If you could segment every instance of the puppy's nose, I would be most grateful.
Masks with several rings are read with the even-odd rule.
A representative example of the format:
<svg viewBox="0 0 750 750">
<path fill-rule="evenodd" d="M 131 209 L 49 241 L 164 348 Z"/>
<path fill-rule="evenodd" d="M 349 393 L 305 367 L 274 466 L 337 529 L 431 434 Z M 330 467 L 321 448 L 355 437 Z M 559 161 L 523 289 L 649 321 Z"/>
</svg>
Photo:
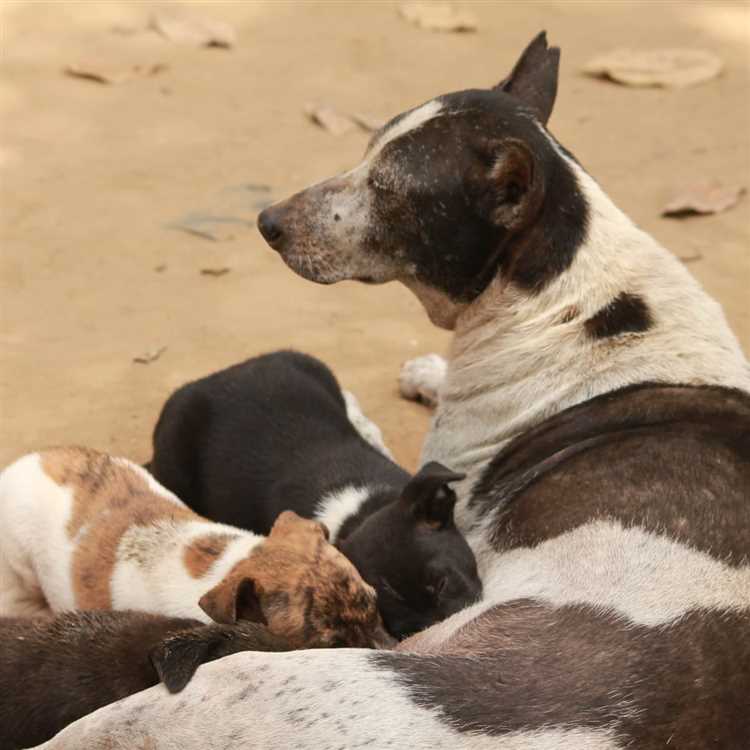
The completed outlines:
<svg viewBox="0 0 750 750">
<path fill-rule="evenodd" d="M 260 232 L 268 244 L 274 249 L 279 250 L 284 237 L 284 233 L 281 226 L 278 213 L 272 206 L 263 210 L 259 215 L 257 221 L 257 225 Z"/>
</svg>

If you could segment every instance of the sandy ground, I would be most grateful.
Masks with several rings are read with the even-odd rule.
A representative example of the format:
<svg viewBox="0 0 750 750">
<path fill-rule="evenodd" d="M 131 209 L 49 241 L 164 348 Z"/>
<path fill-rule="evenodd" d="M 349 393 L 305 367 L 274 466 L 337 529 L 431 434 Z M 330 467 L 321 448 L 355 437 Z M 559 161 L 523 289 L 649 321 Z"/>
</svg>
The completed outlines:
<svg viewBox="0 0 750 750">
<path fill-rule="evenodd" d="M 367 138 L 358 131 L 336 138 L 307 122 L 301 110 L 309 100 L 328 101 L 345 110 L 386 116 L 446 91 L 493 84 L 504 76 L 526 42 L 542 27 L 563 50 L 561 85 L 551 128 L 633 218 L 680 256 L 703 255 L 689 267 L 722 303 L 747 352 L 750 345 L 749 279 L 750 199 L 721 215 L 679 222 L 658 217 L 660 207 L 680 185 L 707 177 L 750 185 L 750 4 L 559 2 L 471 4 L 481 24 L 478 34 L 443 35 L 420 30 L 400 20 L 394 3 L 269 2 L 196 4 L 193 10 L 233 24 L 239 39 L 233 50 L 178 47 L 152 33 L 116 34 L 112 26 L 143 26 L 154 5 L 130 2 L 2 3 L 1 7 L 0 158 L 2 247 L 0 306 L 0 464 L 39 445 L 79 443 L 144 460 L 149 455 L 150 433 L 163 400 L 179 384 L 262 351 L 293 346 L 321 356 L 358 395 L 403 463 L 414 465 L 429 416 L 424 408 L 398 400 L 395 379 L 402 360 L 446 346 L 446 334 L 432 328 L 414 298 L 397 284 L 374 289 L 350 283 L 321 288 L 295 277 L 264 244 L 251 222 L 264 194 L 247 186 L 268 185 L 274 199 L 356 163 Z M 727 62 L 723 77 L 697 87 L 678 91 L 630 89 L 580 76 L 580 66 L 594 55 L 622 45 L 649 47 L 699 46 L 715 51 Z M 160 74 L 109 87 L 64 76 L 63 66 L 75 63 L 114 66 L 166 64 Z M 169 227 L 174 221 L 195 213 L 236 216 L 250 223 L 233 225 L 232 237 L 216 242 Z M 146 366 L 132 358 L 165 345 L 162 357 Z M 221 277 L 202 275 L 201 268 L 231 268 Z"/>
</svg>

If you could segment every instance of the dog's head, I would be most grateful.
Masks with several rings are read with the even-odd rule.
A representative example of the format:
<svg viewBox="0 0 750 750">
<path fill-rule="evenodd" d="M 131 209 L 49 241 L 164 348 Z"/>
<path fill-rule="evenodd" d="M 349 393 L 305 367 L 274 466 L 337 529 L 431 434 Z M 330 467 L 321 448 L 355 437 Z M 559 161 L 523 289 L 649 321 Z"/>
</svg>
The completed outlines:
<svg viewBox="0 0 750 750">
<path fill-rule="evenodd" d="M 265 239 L 297 274 L 322 284 L 352 279 L 373 283 L 401 280 L 417 294 L 435 323 L 451 329 L 459 312 L 480 294 L 498 273 L 517 285 L 535 292 L 569 265 L 585 231 L 586 210 L 571 167 L 545 128 L 556 97 L 559 49 L 548 48 L 544 32 L 531 42 L 507 78 L 490 90 L 468 90 L 441 96 L 396 117 L 373 136 L 362 162 L 355 169 L 311 187 L 262 211 L 257 224 Z"/>
<path fill-rule="evenodd" d="M 481 593 L 481 586 L 473 553 L 454 523 L 455 494 L 448 485 L 463 478 L 435 461 L 425 465 L 409 482 L 398 499 L 370 516 L 357 528 L 338 542 L 339 547 L 377 591 L 379 607 L 388 631 L 399 640 L 431 626 L 478 600 Z"/>
<path fill-rule="evenodd" d="M 328 542 L 328 532 L 322 524 L 301 518 L 291 511 L 286 511 L 279 516 L 266 540 L 254 548 L 246 558 L 237 563 L 222 581 L 200 598 L 199 606 L 217 623 L 230 624 L 243 620 L 265 624 L 272 633 L 287 640 L 293 648 L 321 646 L 384 647 L 392 644 L 379 615 L 376 592 L 362 578 L 352 563 Z"/>
</svg>

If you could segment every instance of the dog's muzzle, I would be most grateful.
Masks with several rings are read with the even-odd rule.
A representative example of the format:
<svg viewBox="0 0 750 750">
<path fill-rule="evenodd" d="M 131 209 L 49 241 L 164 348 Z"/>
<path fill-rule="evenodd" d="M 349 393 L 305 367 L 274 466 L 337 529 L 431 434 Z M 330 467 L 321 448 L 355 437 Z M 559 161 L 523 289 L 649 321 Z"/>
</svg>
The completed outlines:
<svg viewBox="0 0 750 750">
<path fill-rule="evenodd" d="M 282 210 L 276 206 L 271 206 L 260 212 L 257 221 L 257 225 L 261 234 L 269 246 L 277 251 L 281 250 L 284 242 L 285 236 L 282 223 Z"/>
</svg>

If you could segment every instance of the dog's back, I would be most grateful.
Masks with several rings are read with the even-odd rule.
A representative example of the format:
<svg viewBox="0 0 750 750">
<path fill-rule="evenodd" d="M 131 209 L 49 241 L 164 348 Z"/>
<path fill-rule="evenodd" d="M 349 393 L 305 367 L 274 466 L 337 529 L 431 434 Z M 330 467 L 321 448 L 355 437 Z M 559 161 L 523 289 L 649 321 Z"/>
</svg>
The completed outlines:
<svg viewBox="0 0 750 750">
<path fill-rule="evenodd" d="M 254 358 L 181 387 L 168 400 L 158 420 L 153 439 L 154 453 L 149 467 L 156 478 L 202 516 L 266 534 L 280 512 L 290 509 L 305 517 L 313 517 L 319 500 L 329 493 L 348 486 L 390 486 L 397 492 L 408 482 L 408 474 L 365 441 L 351 423 L 339 384 L 329 369 L 317 359 L 294 351 L 282 351 Z"/>
</svg>

